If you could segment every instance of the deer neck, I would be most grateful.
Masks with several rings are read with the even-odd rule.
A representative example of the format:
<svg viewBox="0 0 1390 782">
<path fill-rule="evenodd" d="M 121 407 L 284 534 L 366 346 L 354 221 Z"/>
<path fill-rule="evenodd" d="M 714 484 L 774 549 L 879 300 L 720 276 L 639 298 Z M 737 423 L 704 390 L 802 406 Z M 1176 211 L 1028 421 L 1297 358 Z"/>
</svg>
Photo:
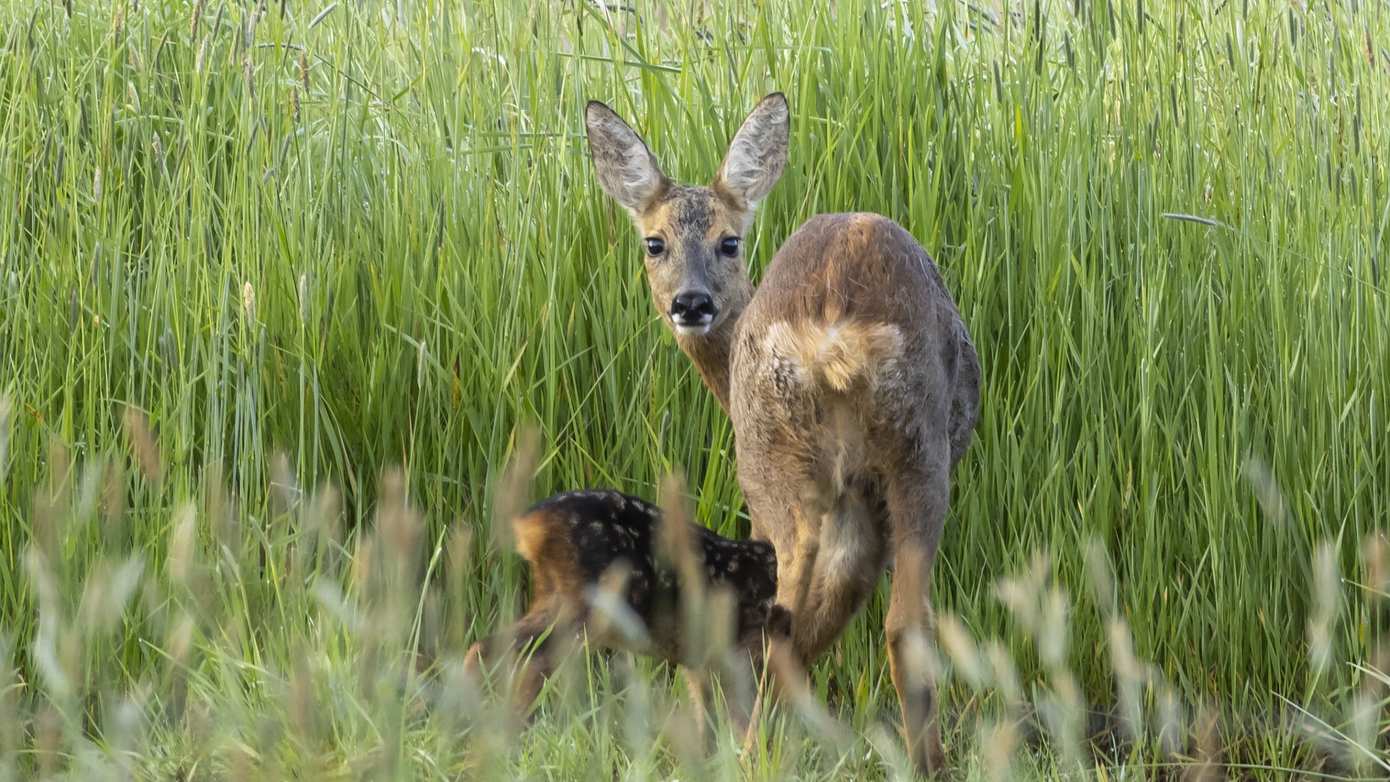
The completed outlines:
<svg viewBox="0 0 1390 782">
<path fill-rule="evenodd" d="M 696 337 L 676 337 L 679 346 L 693 362 L 704 383 L 713 394 L 727 415 L 730 409 L 730 364 L 738 323 L 754 293 L 751 283 L 745 280 L 734 295 L 727 297 L 725 305 L 728 315 L 722 319 L 718 326 L 706 334 Z"/>
</svg>

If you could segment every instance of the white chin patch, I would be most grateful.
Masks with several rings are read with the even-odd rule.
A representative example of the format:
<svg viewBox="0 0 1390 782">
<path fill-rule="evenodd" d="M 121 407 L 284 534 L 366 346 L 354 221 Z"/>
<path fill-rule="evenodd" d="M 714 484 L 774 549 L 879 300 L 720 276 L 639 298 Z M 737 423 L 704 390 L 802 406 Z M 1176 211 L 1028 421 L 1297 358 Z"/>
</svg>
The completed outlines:
<svg viewBox="0 0 1390 782">
<path fill-rule="evenodd" d="M 684 325 L 677 323 L 673 323 L 673 327 L 676 333 L 681 336 L 701 336 L 707 334 L 711 328 L 711 323 L 707 322 L 699 325 Z"/>
</svg>

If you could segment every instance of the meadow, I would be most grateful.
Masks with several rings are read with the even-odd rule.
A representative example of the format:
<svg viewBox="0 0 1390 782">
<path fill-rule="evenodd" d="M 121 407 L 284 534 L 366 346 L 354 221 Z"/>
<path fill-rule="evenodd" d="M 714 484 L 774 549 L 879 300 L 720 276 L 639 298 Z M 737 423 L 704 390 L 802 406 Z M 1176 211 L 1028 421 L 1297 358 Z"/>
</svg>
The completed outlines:
<svg viewBox="0 0 1390 782">
<path fill-rule="evenodd" d="M 1390 6 L 1380 2 L 815 3 L 810 0 L 691 2 L 44 0 L 0 9 L 0 779 L 901 778 L 906 775 L 881 630 L 887 584 L 810 676 L 809 698 L 777 704 L 744 754 L 718 716 L 711 749 L 694 744 L 690 702 L 670 670 L 627 655 L 576 657 L 543 696 L 535 724 L 522 733 L 458 662 L 467 645 L 517 614 L 525 597 L 524 571 L 493 522 L 556 490 L 605 485 L 653 498 L 664 474 L 681 475 L 697 517 L 726 535 L 746 535 L 729 423 L 657 317 L 626 216 L 598 190 L 584 141 L 583 104 L 597 97 L 634 122 L 670 175 L 708 182 L 735 127 L 761 94 L 784 90 L 792 108 L 791 160 L 748 239 L 754 279 L 793 228 L 818 211 L 876 210 L 906 226 L 935 258 L 978 347 L 984 376 L 978 438 L 956 472 L 951 515 L 933 577 L 946 744 L 960 778 L 1382 778 L 1390 773 L 1390 422 Z M 538 434 L 534 459 L 517 461 L 529 426 Z"/>
</svg>

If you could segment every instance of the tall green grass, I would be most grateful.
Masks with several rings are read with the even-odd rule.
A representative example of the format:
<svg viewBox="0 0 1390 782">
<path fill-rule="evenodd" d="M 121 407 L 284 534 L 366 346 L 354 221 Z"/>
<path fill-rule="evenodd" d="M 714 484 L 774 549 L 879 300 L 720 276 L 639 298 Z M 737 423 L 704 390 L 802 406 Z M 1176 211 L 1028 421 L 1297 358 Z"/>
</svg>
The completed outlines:
<svg viewBox="0 0 1390 782">
<path fill-rule="evenodd" d="M 1138 658 L 1152 661 L 1179 701 L 1220 716 L 1229 757 L 1269 766 L 1329 763 L 1297 741 L 1300 707 L 1341 730 L 1350 698 L 1386 668 L 1371 655 L 1390 620 L 1360 547 L 1390 524 L 1390 298 L 1385 268 L 1390 247 L 1390 9 L 1383 4 L 1030 3 L 997 10 L 965 4 L 692 3 L 257 3 L 8 3 L 0 14 L 0 385 L 8 405 L 0 432 L 0 616 L 16 670 L 4 743 L 19 770 L 127 762 L 139 773 L 233 774 L 240 768 L 454 777 L 498 754 L 506 774 L 671 774 L 672 749 L 644 750 L 621 707 L 644 692 L 644 677 L 581 719 L 549 719 L 517 749 L 434 702 L 414 675 L 352 678 L 409 642 L 445 659 L 516 610 L 521 571 L 487 533 L 492 494 L 519 423 L 536 421 L 546 445 L 531 493 L 603 484 L 650 496 L 665 470 L 683 471 L 707 525 L 745 535 L 729 425 L 655 316 L 627 219 L 597 190 L 584 147 L 582 104 L 600 97 L 637 124 L 671 175 L 706 181 L 743 114 L 763 92 L 785 90 L 793 108 L 791 163 L 764 207 L 749 249 L 756 276 L 784 237 L 811 213 L 839 210 L 881 211 L 907 227 L 936 258 L 978 345 L 985 376 L 979 436 L 962 466 L 934 582 L 935 603 L 969 638 L 996 639 L 1030 689 L 1074 673 L 1079 699 L 1105 711 L 1118 700 L 1108 619 L 1124 620 Z M 832 774 L 891 766 L 893 743 L 871 729 L 893 710 L 876 599 L 814 673 L 817 695 L 884 753 L 837 755 L 793 721 L 774 721 L 758 773 Z M 407 538 L 423 547 L 405 623 L 378 634 L 351 617 L 376 592 L 350 575 L 377 526 L 379 475 L 395 464 L 423 517 Z M 1053 659 L 995 589 L 1042 551 L 1067 604 L 1065 659 Z M 1094 540 L 1114 567 L 1106 589 L 1089 589 L 1085 549 Z M 947 686 L 947 719 L 980 706 L 967 676 Z M 339 488 L 342 515 L 310 502 L 320 485 Z M 728 751 L 713 760 L 727 774 L 749 774 Z M 974 746 L 955 722 L 956 746 Z"/>
</svg>

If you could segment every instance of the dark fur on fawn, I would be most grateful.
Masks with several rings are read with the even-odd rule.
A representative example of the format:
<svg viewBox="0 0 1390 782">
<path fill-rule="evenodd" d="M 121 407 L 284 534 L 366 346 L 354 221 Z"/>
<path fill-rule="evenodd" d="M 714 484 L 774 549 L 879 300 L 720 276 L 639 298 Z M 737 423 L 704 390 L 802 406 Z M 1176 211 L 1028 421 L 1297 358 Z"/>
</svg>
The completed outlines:
<svg viewBox="0 0 1390 782">
<path fill-rule="evenodd" d="M 516 705 L 523 709 L 533 701 L 545 677 L 554 669 L 565 644 L 584 630 L 591 644 L 655 655 L 673 663 L 690 664 L 690 650 L 682 639 L 683 593 L 676 569 L 659 554 L 662 513 L 656 505 L 609 489 L 560 493 L 537 504 L 513 520 L 517 551 L 527 562 L 533 590 L 527 613 L 506 632 L 476 644 L 468 653 L 468 664 L 475 669 L 483 659 L 504 652 L 503 643 L 529 657 L 517 682 Z M 762 541 L 726 539 L 699 525 L 687 524 L 691 552 L 697 557 L 705 591 L 722 588 L 730 590 L 734 605 L 730 638 L 736 648 L 760 658 L 764 634 L 774 637 L 790 636 L 790 614 L 776 604 L 777 564 L 773 545 Z M 627 608 L 641 621 L 647 637 L 635 640 L 609 622 L 595 622 L 591 599 L 608 573 L 627 572 L 622 595 Z"/>
</svg>

